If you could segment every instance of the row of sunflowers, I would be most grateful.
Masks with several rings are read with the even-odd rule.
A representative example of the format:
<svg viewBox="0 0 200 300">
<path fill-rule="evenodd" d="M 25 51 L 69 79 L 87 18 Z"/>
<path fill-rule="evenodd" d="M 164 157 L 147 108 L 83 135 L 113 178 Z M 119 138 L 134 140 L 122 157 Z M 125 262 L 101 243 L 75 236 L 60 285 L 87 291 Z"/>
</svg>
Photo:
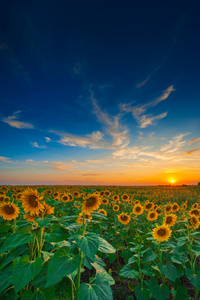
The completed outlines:
<svg viewBox="0 0 200 300">
<path fill-rule="evenodd" d="M 180 299 L 180 294 L 182 299 L 199 299 L 200 281 L 200 268 L 199 264 L 200 246 L 200 191 L 198 187 L 148 187 L 86 186 L 1 186 L 0 191 L 0 293 L 2 299 L 72 299 L 76 300 L 89 299 L 157 299 Z"/>
</svg>

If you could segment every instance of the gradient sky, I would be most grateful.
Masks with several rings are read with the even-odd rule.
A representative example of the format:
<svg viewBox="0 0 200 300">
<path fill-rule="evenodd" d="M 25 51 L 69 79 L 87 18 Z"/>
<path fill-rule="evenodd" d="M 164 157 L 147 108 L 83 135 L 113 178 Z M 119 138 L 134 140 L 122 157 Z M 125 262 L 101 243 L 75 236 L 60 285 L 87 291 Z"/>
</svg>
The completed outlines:
<svg viewBox="0 0 200 300">
<path fill-rule="evenodd" d="M 200 90 L 199 74 L 200 62 L 199 12 L 200 6 L 198 1 L 137 1 L 103 2 L 67 1 L 45 0 L 32 1 L 3 1 L 0 22 L 0 105 L 0 141 L 0 184 L 106 184 L 139 185 L 168 184 L 172 178 L 176 184 L 196 184 L 200 179 Z"/>
</svg>

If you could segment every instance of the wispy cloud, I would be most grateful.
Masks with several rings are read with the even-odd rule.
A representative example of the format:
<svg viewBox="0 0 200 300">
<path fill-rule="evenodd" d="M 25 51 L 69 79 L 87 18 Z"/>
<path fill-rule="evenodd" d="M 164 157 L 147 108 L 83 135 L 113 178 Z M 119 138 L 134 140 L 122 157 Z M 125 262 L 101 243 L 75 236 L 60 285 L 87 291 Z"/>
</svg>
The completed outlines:
<svg viewBox="0 0 200 300">
<path fill-rule="evenodd" d="M 190 139 L 189 143 L 193 143 L 199 141 L 200 141 L 200 138 L 196 138 L 191 140 Z"/>
<path fill-rule="evenodd" d="M 91 149 L 95 149 L 108 148 L 109 146 L 109 144 L 105 142 L 104 138 L 103 137 L 104 135 L 99 131 L 93 132 L 92 134 L 88 134 L 84 136 L 81 136 L 64 133 L 60 133 L 55 131 L 50 131 L 61 136 L 61 138 L 59 142 L 63 144 L 68 146 L 72 146 L 76 147 L 77 146 L 85 148 L 87 147 Z"/>
<path fill-rule="evenodd" d="M 45 137 L 46 142 L 51 142 L 52 141 L 51 138 L 47 137 Z"/>
<path fill-rule="evenodd" d="M 47 147 L 45 146 L 38 145 L 38 143 L 37 142 L 33 142 L 31 143 L 34 148 L 44 149 Z"/>
<path fill-rule="evenodd" d="M 82 176 L 100 176 L 102 174 L 94 174 L 90 173 L 92 174 L 82 174 Z"/>
<path fill-rule="evenodd" d="M 0 162 L 7 163 L 8 164 L 12 164 L 13 163 L 10 159 L 10 158 L 2 156 L 0 156 Z"/>
<path fill-rule="evenodd" d="M 184 151 L 180 151 L 185 155 L 191 155 L 199 153 L 200 149 L 192 149 L 194 150 Z"/>
<path fill-rule="evenodd" d="M 94 164 L 104 163 L 106 161 L 104 160 L 86 160 L 86 162 Z"/>
<path fill-rule="evenodd" d="M 150 125 L 154 125 L 156 120 L 162 119 L 163 118 L 167 116 L 167 112 L 162 113 L 156 116 L 154 116 L 151 114 L 146 114 L 147 109 L 154 107 L 159 103 L 162 101 L 166 100 L 174 89 L 172 85 L 165 90 L 163 92 L 159 97 L 152 101 L 144 105 L 132 106 L 132 103 L 125 104 L 127 103 L 120 104 L 120 109 L 125 112 L 131 112 L 134 118 L 138 123 L 140 127 L 141 128 L 145 128 Z"/>
<path fill-rule="evenodd" d="M 112 145 L 113 147 L 117 146 L 121 146 L 123 147 L 127 146 L 130 142 L 128 135 L 128 131 L 126 127 L 120 125 L 119 121 L 121 117 L 121 115 L 120 114 L 116 116 L 109 116 L 109 114 L 105 112 L 103 112 L 98 104 L 97 100 L 95 99 L 93 91 L 90 91 L 90 97 L 93 107 L 93 112 L 97 117 L 98 121 L 103 125 L 106 133 L 107 134 L 112 137 Z"/>
<path fill-rule="evenodd" d="M 22 111 L 18 111 L 14 112 L 12 116 L 4 117 L 2 120 L 2 122 L 9 124 L 12 128 L 13 127 L 20 129 L 32 129 L 35 127 L 30 123 L 26 122 L 18 121 L 19 115 L 21 112 Z"/>
<path fill-rule="evenodd" d="M 151 147 L 139 147 L 137 146 L 119 150 L 118 150 L 112 153 L 115 157 L 119 157 L 121 159 L 132 159 L 132 160 L 136 159 L 140 161 L 142 161 L 144 157 L 155 158 L 153 159 L 160 160 L 172 160 L 177 161 L 184 160 L 183 155 L 181 158 L 180 153 L 182 147 L 188 144 L 187 140 L 182 139 L 190 133 L 185 133 L 187 134 L 181 134 L 175 137 L 164 145 L 160 146 L 161 147 L 157 150 L 152 150 Z M 190 151 L 183 151 L 184 153 L 187 152 L 187 153 Z"/>
</svg>

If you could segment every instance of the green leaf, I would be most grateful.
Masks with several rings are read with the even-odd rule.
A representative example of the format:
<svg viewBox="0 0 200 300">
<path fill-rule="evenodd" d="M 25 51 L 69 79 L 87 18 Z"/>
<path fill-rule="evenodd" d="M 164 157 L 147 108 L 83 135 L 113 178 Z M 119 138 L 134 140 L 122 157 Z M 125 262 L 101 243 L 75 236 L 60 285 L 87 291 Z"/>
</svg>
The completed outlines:
<svg viewBox="0 0 200 300">
<path fill-rule="evenodd" d="M 19 253 L 18 255 L 17 251 L 13 251 L 13 253 L 8 253 L 4 254 L 1 260 L 0 261 L 0 270 L 2 269 L 11 262 L 15 259 L 19 257 Z"/>
<path fill-rule="evenodd" d="M 150 290 L 152 294 L 152 295 L 155 299 L 156 300 L 167 300 L 169 298 L 170 294 L 169 287 L 164 284 L 159 285 L 157 279 L 153 278 L 151 281 L 150 286 Z"/>
<path fill-rule="evenodd" d="M 91 263 L 92 266 L 96 269 L 96 273 L 106 281 L 110 282 L 109 283 L 109 285 L 113 285 L 115 284 L 115 280 L 112 277 L 102 266 L 97 263 Z"/>
<path fill-rule="evenodd" d="M 159 262 L 158 266 L 160 270 L 169 280 L 174 281 L 178 278 L 178 275 L 176 267 L 170 262 L 166 262 L 168 263 L 165 265 L 164 265 L 160 263 Z"/>
<path fill-rule="evenodd" d="M 48 262 L 45 262 L 43 265 L 41 270 L 37 276 L 33 279 L 32 284 L 36 287 L 42 289 L 40 288 L 45 288 L 47 280 L 47 274 L 48 266 Z"/>
<path fill-rule="evenodd" d="M 44 218 L 36 217 L 35 220 L 39 225 L 40 227 L 44 227 L 49 225 L 52 219 L 52 217 L 53 216 L 49 215 Z"/>
<path fill-rule="evenodd" d="M 38 257 L 38 258 L 35 259 L 35 261 L 30 261 L 28 255 L 25 255 L 20 258 L 15 267 L 13 273 L 13 283 L 16 293 L 17 293 L 31 281 L 40 271 L 42 267 L 42 259 Z"/>
<path fill-rule="evenodd" d="M 197 273 L 192 273 L 194 272 L 190 269 L 186 269 L 185 272 L 186 277 L 190 280 L 191 283 L 199 292 L 200 288 L 200 271 L 195 272 Z"/>
<path fill-rule="evenodd" d="M 19 246 L 27 243 L 33 239 L 34 235 L 22 233 L 15 233 L 8 237 L 7 237 L 4 243 L 0 249 L 0 253 L 5 253 L 3 252 L 9 251 Z"/>
<path fill-rule="evenodd" d="M 68 231 L 65 229 L 61 227 L 57 229 L 56 229 L 52 232 L 48 234 L 46 233 L 45 232 L 44 237 L 45 241 L 50 242 L 48 243 L 55 242 L 53 243 L 61 242 L 68 239 L 69 235 Z"/>
<path fill-rule="evenodd" d="M 81 234 L 76 234 L 74 237 L 75 241 L 77 245 L 86 256 L 93 260 L 98 249 L 99 245 L 98 235 L 94 234 L 91 233 L 84 236 L 80 235 Z"/>
<path fill-rule="evenodd" d="M 112 295 L 112 291 L 110 287 L 108 282 L 104 281 L 100 276 L 99 278 L 98 274 L 97 274 L 95 279 L 92 284 L 90 284 L 82 283 L 79 288 L 78 293 L 78 300 L 111 300 L 113 299 Z"/>
<path fill-rule="evenodd" d="M 128 264 L 126 265 L 120 270 L 119 275 L 124 277 L 127 278 L 133 278 L 137 279 L 137 278 L 139 274 L 139 272 L 135 270 L 133 270 L 131 269 L 131 265 Z"/>
<path fill-rule="evenodd" d="M 82 283 L 79 288 L 78 293 L 78 300 L 98 300 L 98 298 L 92 286 L 92 285 L 86 283 Z"/>
<path fill-rule="evenodd" d="M 138 258 L 134 256 L 132 257 L 128 260 L 128 264 L 134 263 L 134 262 L 138 261 Z"/>
<path fill-rule="evenodd" d="M 4 290 L 12 284 L 12 274 L 13 272 L 12 267 L 13 267 L 11 264 L 9 265 L 1 271 L 0 272 L 0 296 Z"/>
<path fill-rule="evenodd" d="M 95 217 L 103 218 L 103 219 L 107 220 L 108 219 L 107 216 L 104 215 L 104 214 L 97 212 L 93 212 L 91 215 Z"/>
<path fill-rule="evenodd" d="M 33 295 L 34 294 L 30 291 L 32 290 L 27 290 L 25 291 L 24 291 L 22 295 L 20 300 L 30 300 Z"/>
<path fill-rule="evenodd" d="M 100 237 L 98 237 L 99 241 L 99 245 L 98 249 L 100 252 L 107 253 L 115 253 L 116 251 L 116 249 L 109 243 L 104 239 Z"/>
<path fill-rule="evenodd" d="M 69 277 L 63 277 L 63 278 L 56 286 L 56 296 L 58 296 L 58 299 L 63 300 L 61 299 L 69 300 L 73 299 L 72 294 L 72 282 Z M 57 299 L 57 297 L 54 298 Z"/>
<path fill-rule="evenodd" d="M 146 252 L 142 259 L 142 263 L 150 262 L 156 260 L 157 256 L 158 255 L 154 253 L 152 249 L 150 249 L 150 250 Z"/>
<path fill-rule="evenodd" d="M 187 289 L 185 287 L 181 286 L 180 287 L 179 286 L 175 292 L 174 290 L 175 294 L 174 300 L 187 300 L 189 299 Z"/>
<path fill-rule="evenodd" d="M 187 256 L 186 258 L 183 253 L 179 253 L 179 254 L 177 253 L 175 254 L 171 257 L 171 261 L 178 264 L 182 265 L 186 263 L 188 260 Z"/>
<path fill-rule="evenodd" d="M 138 286 L 136 286 L 134 290 L 135 295 L 137 300 L 149 300 L 149 290 L 145 289 L 146 288 L 141 288 Z"/>
<path fill-rule="evenodd" d="M 51 259 L 48 268 L 47 278 L 47 282 L 46 287 L 50 286 L 60 281 L 65 276 L 69 275 L 75 271 L 79 266 L 80 262 L 80 255 L 75 256 L 73 257 L 69 257 L 68 252 L 68 247 L 63 247 L 57 251 Z"/>
</svg>

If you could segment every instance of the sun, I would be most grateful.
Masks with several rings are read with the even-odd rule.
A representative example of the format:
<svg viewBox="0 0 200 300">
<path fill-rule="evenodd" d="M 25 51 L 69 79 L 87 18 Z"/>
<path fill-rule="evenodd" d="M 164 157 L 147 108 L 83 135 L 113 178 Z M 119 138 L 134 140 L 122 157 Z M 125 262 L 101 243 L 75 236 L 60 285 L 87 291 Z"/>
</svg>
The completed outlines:
<svg viewBox="0 0 200 300">
<path fill-rule="evenodd" d="M 168 180 L 170 181 L 169 182 L 172 184 L 173 184 L 177 181 L 173 178 Z"/>
</svg>

